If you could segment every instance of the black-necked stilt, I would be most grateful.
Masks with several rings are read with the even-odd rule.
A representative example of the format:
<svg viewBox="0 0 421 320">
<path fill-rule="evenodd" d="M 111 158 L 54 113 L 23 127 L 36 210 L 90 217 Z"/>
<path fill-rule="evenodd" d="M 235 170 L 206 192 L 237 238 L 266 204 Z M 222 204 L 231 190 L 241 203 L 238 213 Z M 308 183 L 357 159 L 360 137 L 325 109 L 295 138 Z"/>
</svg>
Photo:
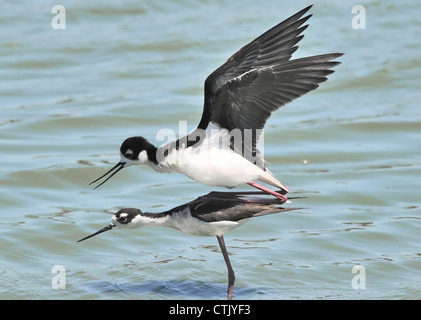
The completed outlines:
<svg viewBox="0 0 421 320">
<path fill-rule="evenodd" d="M 216 236 L 222 252 L 228 271 L 228 286 L 227 293 L 229 298 L 232 296 L 235 278 L 223 237 L 224 233 L 240 226 L 253 217 L 299 209 L 300 208 L 291 208 L 279 207 L 284 201 L 278 198 L 259 197 L 258 195 L 266 194 L 259 192 L 210 192 L 209 194 L 202 196 L 190 202 L 164 212 L 156 213 L 149 213 L 133 208 L 128 208 L 120 210 L 112 216 L 112 221 L 109 225 L 90 235 L 78 241 L 79 242 L 114 228 L 124 228 L 128 229 L 149 226 L 160 226 L 174 228 L 186 233 L 202 236 Z"/>
<path fill-rule="evenodd" d="M 95 188 L 100 186 L 120 170 L 130 165 L 145 164 L 162 173 L 179 172 L 203 184 L 232 188 L 245 183 L 269 193 L 286 201 L 286 197 L 282 194 L 273 191 L 258 184 L 254 180 L 263 182 L 288 192 L 288 188 L 275 178 L 267 168 L 257 146 L 265 124 L 271 113 L 287 103 L 317 88 L 319 84 L 327 80 L 326 76 L 333 72 L 332 68 L 340 63 L 332 60 L 342 55 L 341 53 L 326 54 L 290 60 L 292 55 L 298 48 L 297 44 L 303 37 L 302 33 L 309 25 L 303 25 L 312 15 L 302 16 L 312 7 L 309 6 L 269 30 L 239 50 L 221 66 L 208 76 L 205 82 L 203 114 L 197 129 L 186 136 L 157 148 L 142 137 L 130 137 L 123 142 L 120 148 L 121 159 L 113 168 L 90 184 L 94 183 L 110 174 L 112 174 Z"/>
</svg>

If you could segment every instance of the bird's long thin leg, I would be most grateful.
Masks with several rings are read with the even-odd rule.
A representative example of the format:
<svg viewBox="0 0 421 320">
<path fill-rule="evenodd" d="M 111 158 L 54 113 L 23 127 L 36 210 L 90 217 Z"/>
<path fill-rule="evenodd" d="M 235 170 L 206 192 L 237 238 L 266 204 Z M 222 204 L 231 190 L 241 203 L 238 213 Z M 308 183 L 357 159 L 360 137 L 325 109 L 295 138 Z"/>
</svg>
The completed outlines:
<svg viewBox="0 0 421 320">
<path fill-rule="evenodd" d="M 228 285 L 227 294 L 229 299 L 233 298 L 232 297 L 235 279 L 235 276 L 234 271 L 231 265 L 228 254 L 225 244 L 224 240 L 223 235 L 219 236 L 216 236 L 222 252 L 228 271 Z"/>
<path fill-rule="evenodd" d="M 287 197 L 283 195 L 258 184 L 254 182 L 249 182 L 248 184 L 251 186 L 261 190 L 265 192 L 275 196 L 276 197 L 280 199 L 284 202 L 288 201 L 287 200 Z"/>
</svg>

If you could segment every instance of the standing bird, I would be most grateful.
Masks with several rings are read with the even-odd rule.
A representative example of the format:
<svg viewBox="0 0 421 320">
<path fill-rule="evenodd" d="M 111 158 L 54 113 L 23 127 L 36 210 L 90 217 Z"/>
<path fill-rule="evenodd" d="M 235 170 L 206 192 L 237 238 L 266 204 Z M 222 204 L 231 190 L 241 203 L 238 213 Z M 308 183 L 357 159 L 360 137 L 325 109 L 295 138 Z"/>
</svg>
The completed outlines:
<svg viewBox="0 0 421 320">
<path fill-rule="evenodd" d="M 261 192 L 211 192 L 206 195 L 198 197 L 197 199 L 164 212 L 156 213 L 143 212 L 135 208 L 126 208 L 120 210 L 112 216 L 112 222 L 107 226 L 101 229 L 93 234 L 79 240 L 78 242 L 82 241 L 104 232 L 117 228 L 127 229 L 138 228 L 146 226 L 160 226 L 173 228 L 189 234 L 201 236 L 216 236 L 222 252 L 228 271 L 228 287 L 227 292 L 228 298 L 232 297 L 235 279 L 234 271 L 231 265 L 225 244 L 223 235 L 224 233 L 240 226 L 253 217 L 299 209 L 300 208 L 286 208 L 278 206 L 284 202 L 277 198 L 267 198 L 255 196 L 265 194 Z"/>
<path fill-rule="evenodd" d="M 98 187 L 104 183 L 120 170 L 130 165 L 145 164 L 162 173 L 179 172 L 194 180 L 207 185 L 231 188 L 246 183 L 286 201 L 286 195 L 271 190 L 255 182 L 257 180 L 281 189 L 287 194 L 288 190 L 266 167 L 257 146 L 265 124 L 271 113 L 287 103 L 317 88 L 333 72 L 332 68 L 340 63 L 332 60 L 342 55 L 341 53 L 324 54 L 291 60 L 291 56 L 298 48 L 297 44 L 303 37 L 302 33 L 309 25 L 303 25 L 312 15 L 302 16 L 312 7 L 309 6 L 269 30 L 239 50 L 222 65 L 206 78 L 204 89 L 204 107 L 202 116 L 198 127 L 188 135 L 159 147 L 154 146 L 144 138 L 139 136 L 127 138 L 120 147 L 120 162 L 102 176 L 91 183 L 92 184 L 109 175 Z"/>
</svg>

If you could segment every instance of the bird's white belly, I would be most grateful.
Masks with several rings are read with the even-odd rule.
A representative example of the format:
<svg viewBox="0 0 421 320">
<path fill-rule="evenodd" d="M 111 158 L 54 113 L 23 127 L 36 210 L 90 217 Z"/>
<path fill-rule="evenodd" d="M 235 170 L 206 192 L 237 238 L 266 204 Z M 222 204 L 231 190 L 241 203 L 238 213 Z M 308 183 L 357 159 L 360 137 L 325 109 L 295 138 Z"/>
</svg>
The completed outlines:
<svg viewBox="0 0 421 320">
<path fill-rule="evenodd" d="M 190 213 L 183 212 L 175 213 L 169 222 L 166 226 L 170 227 L 189 234 L 201 236 L 220 236 L 231 230 L 240 226 L 248 221 L 250 219 L 245 219 L 238 221 L 228 221 L 208 222 L 204 222 L 196 218 L 192 217 Z"/>
<path fill-rule="evenodd" d="M 219 186 L 232 188 L 245 183 L 253 181 L 259 177 L 263 170 L 230 149 L 216 149 L 208 148 L 206 145 L 199 148 L 189 148 L 179 152 L 179 159 L 177 171 L 184 174 L 192 179 L 204 184 L 214 186 Z"/>
</svg>

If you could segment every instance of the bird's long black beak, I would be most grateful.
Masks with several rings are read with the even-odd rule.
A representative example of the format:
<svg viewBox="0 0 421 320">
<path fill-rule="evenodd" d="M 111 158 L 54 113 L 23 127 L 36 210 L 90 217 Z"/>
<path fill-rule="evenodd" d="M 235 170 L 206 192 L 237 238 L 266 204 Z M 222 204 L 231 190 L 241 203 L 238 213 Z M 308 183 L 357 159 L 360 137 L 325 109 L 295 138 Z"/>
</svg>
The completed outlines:
<svg viewBox="0 0 421 320">
<path fill-rule="evenodd" d="M 117 164 L 103 175 L 97 179 L 91 182 L 89 185 L 91 185 L 96 182 L 103 178 L 109 174 L 112 173 L 110 176 L 101 183 L 94 188 L 95 189 L 99 187 L 107 181 L 120 170 L 123 169 L 126 164 L 126 162 L 118 162 Z"/>
<path fill-rule="evenodd" d="M 90 238 L 94 236 L 104 232 L 107 231 L 108 231 L 114 228 L 115 227 L 117 226 L 112 223 L 109 224 L 109 225 L 92 234 L 77 241 L 78 242 L 80 242 Z"/>
</svg>

